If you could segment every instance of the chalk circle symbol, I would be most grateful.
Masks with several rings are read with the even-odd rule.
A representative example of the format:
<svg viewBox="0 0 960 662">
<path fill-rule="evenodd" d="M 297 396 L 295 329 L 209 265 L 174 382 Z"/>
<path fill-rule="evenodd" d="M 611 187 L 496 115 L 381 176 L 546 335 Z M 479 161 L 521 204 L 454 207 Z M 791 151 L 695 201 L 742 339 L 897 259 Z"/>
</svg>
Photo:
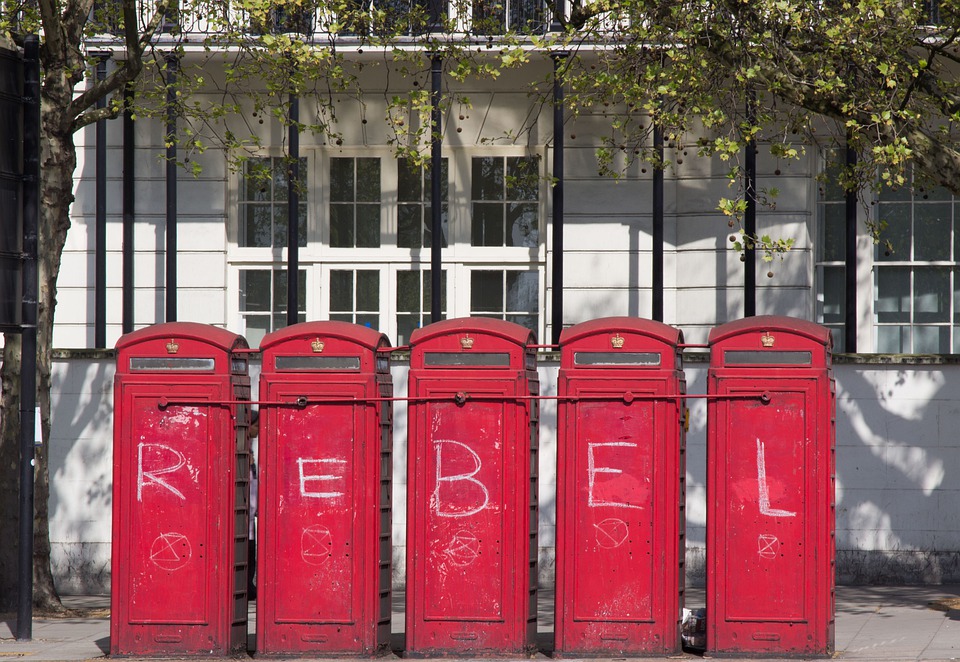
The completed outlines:
<svg viewBox="0 0 960 662">
<path fill-rule="evenodd" d="M 772 559 L 776 557 L 779 551 L 780 545 L 778 538 L 776 536 L 769 534 L 759 534 L 758 539 L 758 554 L 761 558 Z"/>
<path fill-rule="evenodd" d="M 324 565 L 328 560 L 331 555 L 332 545 L 332 535 L 329 529 L 321 525 L 314 525 L 304 529 L 301 538 L 301 556 L 304 561 L 310 565 L 319 566 Z"/>
<path fill-rule="evenodd" d="M 613 549 L 619 547 L 627 540 L 629 533 L 629 528 L 626 522 L 617 518 L 608 518 L 598 523 L 593 524 L 596 531 L 596 539 L 599 546 L 606 549 Z"/>
<path fill-rule="evenodd" d="M 444 552 L 452 564 L 457 566 L 464 567 L 470 565 L 476 561 L 480 554 L 480 542 L 473 533 L 465 530 L 460 530 L 454 534 L 444 550 Z"/>
<path fill-rule="evenodd" d="M 192 556 L 192 549 L 188 538 L 183 534 L 176 532 L 167 532 L 159 535 L 153 542 L 151 546 L 149 558 L 159 568 L 170 571 L 177 570 L 187 564 Z"/>
</svg>

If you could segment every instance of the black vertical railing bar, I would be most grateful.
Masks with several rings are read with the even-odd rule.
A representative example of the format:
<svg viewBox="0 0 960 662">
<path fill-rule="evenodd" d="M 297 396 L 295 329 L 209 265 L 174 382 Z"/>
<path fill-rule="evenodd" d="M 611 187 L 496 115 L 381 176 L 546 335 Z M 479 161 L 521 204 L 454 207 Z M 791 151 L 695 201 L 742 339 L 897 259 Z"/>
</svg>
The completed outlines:
<svg viewBox="0 0 960 662">
<path fill-rule="evenodd" d="M 178 258 L 177 218 L 178 208 L 177 165 L 177 78 L 179 61 L 175 56 L 171 55 L 166 58 L 167 95 L 166 102 L 166 265 L 166 322 L 177 321 L 177 268 Z"/>
<path fill-rule="evenodd" d="M 553 151 L 552 226 L 553 261 L 552 266 L 552 343 L 558 346 L 563 327 L 564 269 L 564 153 L 565 149 L 564 132 L 565 101 L 562 71 L 569 53 L 565 51 L 559 51 L 551 54 L 554 66 L 554 127 L 553 135 L 554 147 Z"/>
<path fill-rule="evenodd" d="M 664 144 L 663 129 L 659 123 L 655 123 L 653 127 L 653 134 L 654 156 L 657 160 L 652 177 L 652 291 L 652 319 L 663 322 L 664 318 L 664 171 L 663 167 L 664 157 Z"/>
<path fill-rule="evenodd" d="M 745 199 L 744 224 L 745 238 L 743 251 L 744 263 L 744 317 L 751 317 L 756 315 L 756 252 L 754 242 L 756 234 L 756 210 L 757 194 L 756 190 L 757 170 L 756 158 L 757 150 L 755 137 L 751 135 L 745 140 Z M 756 121 L 756 99 L 755 92 L 752 88 L 747 91 L 746 107 L 747 123 L 752 128 Z"/>
<path fill-rule="evenodd" d="M 40 197 L 40 86 L 39 36 L 31 35 L 26 38 L 24 46 L 23 125 L 23 240 L 21 354 L 20 391 L 20 481 L 18 570 L 19 574 L 18 592 L 17 641 L 32 640 L 34 521 L 34 469 L 36 425 L 38 290 L 38 240 Z"/>
<path fill-rule="evenodd" d="M 299 213 L 299 150 L 300 137 L 299 128 L 299 98 L 291 94 L 290 99 L 288 137 L 288 200 L 287 207 L 288 215 L 287 260 L 287 326 L 298 323 L 299 303 Z"/>
<path fill-rule="evenodd" d="M 443 238 L 441 198 L 442 174 L 442 112 L 441 103 L 442 81 L 442 58 L 434 52 L 431 56 L 431 189 L 430 193 L 431 209 L 431 321 L 436 322 L 442 320 L 442 252 Z"/>
<path fill-rule="evenodd" d="M 106 310 L 107 202 L 107 120 L 101 119 L 96 122 L 95 131 L 95 269 L 94 346 L 98 348 L 106 348 Z M 98 83 L 103 82 L 106 77 L 109 54 L 100 54 L 96 64 L 96 79 Z M 103 96 L 95 103 L 98 109 L 106 108 L 107 98 Z"/>
<path fill-rule="evenodd" d="M 845 282 L 844 305 L 844 351 L 850 353 L 857 353 L 857 328 L 858 324 L 857 313 L 857 201 L 857 193 L 855 189 L 845 188 Z M 846 150 L 846 166 L 851 171 L 856 168 L 858 155 L 848 139 Z"/>
<path fill-rule="evenodd" d="M 135 302 L 134 281 L 135 233 L 135 124 L 133 111 L 134 93 L 132 84 L 127 84 L 125 91 L 125 107 L 123 117 L 123 154 L 122 233 L 123 238 L 122 255 L 122 332 L 128 333 L 134 330 L 135 316 L 134 308 Z"/>
</svg>

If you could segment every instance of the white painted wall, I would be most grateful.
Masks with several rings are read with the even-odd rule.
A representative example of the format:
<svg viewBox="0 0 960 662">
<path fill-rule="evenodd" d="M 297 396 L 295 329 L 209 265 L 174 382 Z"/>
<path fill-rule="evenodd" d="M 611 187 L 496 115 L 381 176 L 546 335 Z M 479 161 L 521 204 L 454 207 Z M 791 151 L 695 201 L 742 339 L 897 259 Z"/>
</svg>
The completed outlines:
<svg viewBox="0 0 960 662">
<path fill-rule="evenodd" d="M 960 581 L 960 376 L 960 364 L 913 365 L 890 363 L 879 357 L 871 363 L 837 363 L 837 521 L 838 581 L 842 583 L 943 583 Z M 112 491 L 113 359 L 109 356 L 60 358 L 55 362 L 53 431 L 50 460 L 51 489 L 50 524 L 55 576 L 62 593 L 105 592 L 109 590 Z M 690 432 L 687 438 L 687 581 L 695 586 L 703 584 L 706 511 L 706 408 L 704 400 L 691 400 Z M 556 403 L 543 401 L 540 442 L 540 584 L 552 584 L 555 516 Z M 395 408 L 394 461 L 394 583 L 401 586 L 404 580 L 406 481 L 406 405 L 400 401 Z M 705 393 L 707 364 L 690 356 L 685 370 L 689 393 Z M 542 361 L 540 369 L 542 395 L 556 394 L 557 362 Z M 396 362 L 393 371 L 397 397 L 406 395 L 406 366 Z"/>
</svg>

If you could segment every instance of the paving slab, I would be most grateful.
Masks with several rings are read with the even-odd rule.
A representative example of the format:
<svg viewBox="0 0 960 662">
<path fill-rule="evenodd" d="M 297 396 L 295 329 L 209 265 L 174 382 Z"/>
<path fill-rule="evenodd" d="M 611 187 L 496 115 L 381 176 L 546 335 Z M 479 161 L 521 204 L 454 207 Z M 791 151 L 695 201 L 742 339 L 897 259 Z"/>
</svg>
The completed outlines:
<svg viewBox="0 0 960 662">
<path fill-rule="evenodd" d="M 837 587 L 835 659 L 882 662 L 960 660 L 960 585 L 944 586 Z M 16 618 L 10 614 L 0 617 L 0 660 L 56 661 L 95 660 L 107 657 L 109 650 L 109 598 L 104 596 L 64 596 L 65 605 L 82 613 L 81 617 L 59 618 L 36 617 L 33 621 L 33 639 L 22 643 L 15 640 Z M 549 660 L 552 647 L 553 614 L 553 591 L 543 590 L 540 595 L 538 631 L 538 640 L 541 650 L 534 660 Z M 403 645 L 403 592 L 395 592 L 393 597 L 392 640 L 393 653 L 385 659 L 400 658 Z M 686 606 L 693 608 L 705 605 L 703 589 L 687 589 Z M 255 643 L 255 607 L 251 604 L 248 644 L 252 651 Z M 672 662 L 696 662 L 703 656 L 690 652 L 668 658 Z M 191 662 L 199 662 L 205 658 L 190 657 Z M 152 658 L 123 658 L 146 661 Z M 251 655 L 239 655 L 240 659 L 249 659 Z M 773 662 L 778 658 L 761 658 Z M 659 658 L 643 658 L 652 662 Z"/>
</svg>

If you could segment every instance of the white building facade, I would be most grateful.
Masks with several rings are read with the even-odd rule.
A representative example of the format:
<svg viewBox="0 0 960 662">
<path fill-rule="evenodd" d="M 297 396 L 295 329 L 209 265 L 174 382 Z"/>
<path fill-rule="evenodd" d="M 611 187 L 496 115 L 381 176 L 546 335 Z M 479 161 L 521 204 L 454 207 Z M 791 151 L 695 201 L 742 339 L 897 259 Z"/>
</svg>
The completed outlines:
<svg viewBox="0 0 960 662">
<path fill-rule="evenodd" d="M 389 95 L 428 80 L 429 58 L 420 76 L 400 76 L 381 51 L 351 55 L 363 64 L 357 94 L 335 96 L 338 138 L 300 134 L 299 301 L 287 302 L 287 130 L 268 115 L 243 124 L 258 133 L 263 146 L 244 167 L 267 166 L 274 176 L 257 182 L 230 168 L 230 155 L 215 146 L 194 157 L 203 166 L 198 176 L 181 169 L 177 177 L 177 318 L 220 326 L 245 335 L 251 346 L 286 323 L 288 306 L 295 304 L 299 320 L 343 320 L 376 327 L 400 347 L 430 318 L 430 176 L 397 156 L 385 117 Z M 955 284 L 960 253 L 960 204 L 946 191 L 900 191 L 858 207 L 858 356 L 838 356 L 837 548 L 839 582 L 960 582 L 960 471 L 960 370 L 949 355 L 960 349 L 960 283 Z M 123 152 L 135 154 L 133 318 L 136 328 L 165 321 L 166 199 L 164 124 L 151 118 L 135 121 L 134 146 L 125 145 L 120 119 L 107 122 L 107 293 L 106 348 L 95 348 L 96 133 L 93 125 L 81 132 L 72 221 L 60 279 L 56 322 L 50 512 L 55 574 L 63 592 L 109 591 L 114 345 L 122 333 Z M 545 53 L 494 81 L 444 79 L 444 91 L 468 97 L 472 104 L 448 106 L 442 121 L 443 313 L 448 318 L 481 315 L 528 325 L 545 345 L 552 336 L 553 242 L 553 110 L 530 91 L 549 79 L 554 63 Z M 611 109 L 601 108 L 571 119 L 565 124 L 563 325 L 609 316 L 651 317 L 653 293 L 653 167 L 633 163 L 618 180 L 598 175 L 597 148 L 609 130 Z M 758 262 L 756 313 L 794 316 L 826 324 L 843 351 L 844 195 L 829 175 L 834 146 L 810 144 L 797 161 L 758 155 L 758 189 L 780 191 L 771 204 L 758 207 L 758 233 L 795 240 L 783 261 Z M 744 316 L 744 270 L 717 201 L 730 194 L 727 163 L 668 147 L 664 182 L 663 321 L 681 328 L 688 344 L 704 344 L 711 327 Z M 706 405 L 694 400 L 687 444 L 687 582 L 703 583 L 706 509 Z M 557 410 L 547 401 L 542 409 L 540 485 L 540 580 L 552 582 Z M 394 494 L 394 584 L 404 583 L 406 446 L 404 405 L 395 413 Z M 686 362 L 689 392 L 706 392 L 706 366 L 702 349 L 692 347 Z M 557 355 L 545 350 L 541 362 L 541 393 L 556 394 Z M 895 252 L 874 243 L 867 222 L 887 221 Z M 406 355 L 396 352 L 393 373 L 398 396 L 406 392 Z M 301 117 L 316 112 L 309 97 L 302 98 Z"/>
</svg>

